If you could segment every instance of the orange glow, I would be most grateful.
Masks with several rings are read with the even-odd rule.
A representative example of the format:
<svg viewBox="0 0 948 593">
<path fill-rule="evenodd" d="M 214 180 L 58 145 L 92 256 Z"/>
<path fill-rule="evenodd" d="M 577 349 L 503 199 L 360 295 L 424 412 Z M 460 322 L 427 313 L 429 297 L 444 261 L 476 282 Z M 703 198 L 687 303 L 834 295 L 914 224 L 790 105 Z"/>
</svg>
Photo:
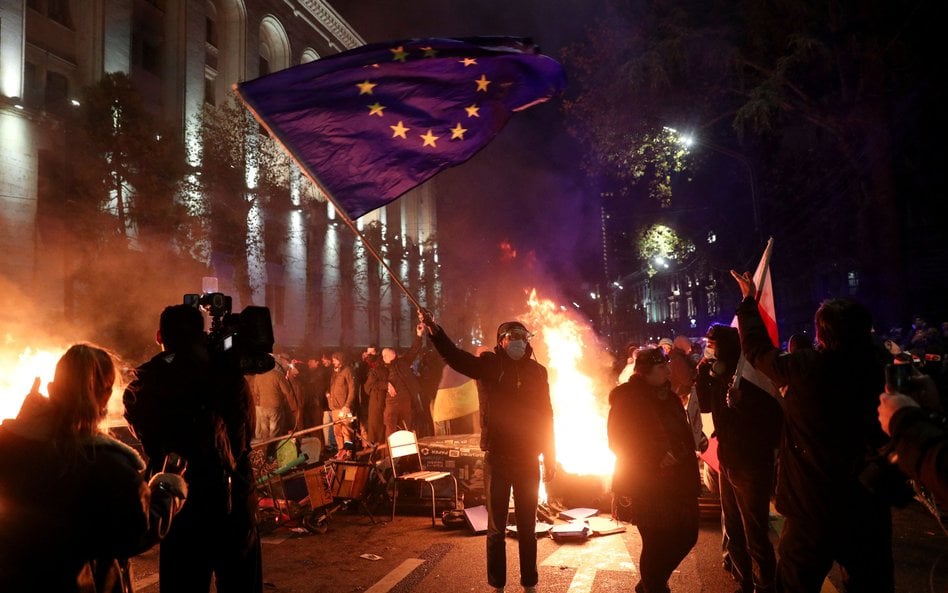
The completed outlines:
<svg viewBox="0 0 948 593">
<path fill-rule="evenodd" d="M 499 245 L 501 252 L 501 261 L 505 262 L 514 260 L 517 256 L 517 252 L 516 250 L 509 241 L 505 239 Z"/>
<path fill-rule="evenodd" d="M 554 416 L 557 456 L 557 460 L 565 471 L 577 475 L 595 475 L 607 477 L 612 475 L 615 457 L 608 447 L 606 428 L 608 409 L 607 398 L 610 388 L 605 366 L 598 366 L 605 348 L 601 347 L 592 329 L 570 312 L 559 307 L 551 300 L 538 298 L 534 288 L 529 297 L 530 312 L 528 326 L 536 335 L 531 342 L 537 352 L 538 359 L 548 370 Z"/>
<path fill-rule="evenodd" d="M 18 342 L 8 335 L 6 339 L 7 346 L 0 346 L 0 420 L 16 417 L 24 399 L 30 390 L 35 377 L 40 377 L 40 394 L 48 396 L 47 385 L 53 378 L 56 364 L 67 346 L 36 348 L 27 346 L 20 349 L 9 345 Z M 123 388 L 117 384 L 113 389 L 113 393 L 109 403 L 108 417 L 105 424 L 112 425 L 125 422 L 122 418 L 123 409 L 122 400 Z"/>
</svg>

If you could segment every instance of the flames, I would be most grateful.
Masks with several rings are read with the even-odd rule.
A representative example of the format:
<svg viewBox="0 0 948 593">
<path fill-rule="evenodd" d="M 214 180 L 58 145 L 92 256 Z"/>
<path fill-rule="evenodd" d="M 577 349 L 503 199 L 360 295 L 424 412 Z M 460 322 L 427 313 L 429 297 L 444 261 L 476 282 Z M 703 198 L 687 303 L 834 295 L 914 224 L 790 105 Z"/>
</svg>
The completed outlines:
<svg viewBox="0 0 948 593">
<path fill-rule="evenodd" d="M 40 378 L 40 393 L 48 397 L 47 386 L 53 378 L 56 364 L 67 347 L 59 346 L 33 347 L 29 346 L 21 347 L 15 346 L 19 341 L 8 335 L 4 346 L 0 346 L 0 421 L 16 417 L 24 399 L 29 392 L 36 377 Z M 105 424 L 112 425 L 122 422 L 122 387 L 117 384 L 114 388 L 109 404 L 108 415 Z"/>
<path fill-rule="evenodd" d="M 608 447 L 606 425 L 608 410 L 607 396 L 611 388 L 607 372 L 608 362 L 599 360 L 604 352 L 591 328 L 549 299 L 539 299 L 535 289 L 531 291 L 528 302 L 530 309 L 528 326 L 536 335 L 532 342 L 539 360 L 548 368 L 556 438 L 557 460 L 567 472 L 578 475 L 612 476 L 615 458 Z"/>
</svg>

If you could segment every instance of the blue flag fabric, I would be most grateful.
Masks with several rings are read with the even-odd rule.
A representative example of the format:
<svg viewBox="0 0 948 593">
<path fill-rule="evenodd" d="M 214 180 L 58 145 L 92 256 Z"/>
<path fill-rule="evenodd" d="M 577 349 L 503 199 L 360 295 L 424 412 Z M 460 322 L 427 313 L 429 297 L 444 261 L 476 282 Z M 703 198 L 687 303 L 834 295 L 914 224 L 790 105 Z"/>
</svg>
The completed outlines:
<svg viewBox="0 0 948 593">
<path fill-rule="evenodd" d="M 529 40 L 514 38 L 476 38 L 468 39 L 423 39 L 371 44 L 235 85 L 236 91 L 256 117 L 308 173 L 326 189 L 353 220 L 384 205 L 448 167 L 455 166 L 469 159 L 498 133 L 513 112 L 547 100 L 564 89 L 565 78 L 561 65 L 540 53 Z"/>
</svg>

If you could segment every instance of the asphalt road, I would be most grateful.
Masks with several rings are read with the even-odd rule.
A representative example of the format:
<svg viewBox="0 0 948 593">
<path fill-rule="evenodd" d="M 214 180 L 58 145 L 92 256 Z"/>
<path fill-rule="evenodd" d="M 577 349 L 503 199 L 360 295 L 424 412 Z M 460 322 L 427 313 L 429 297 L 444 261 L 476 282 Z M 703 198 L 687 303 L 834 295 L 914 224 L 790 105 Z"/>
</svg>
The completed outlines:
<svg viewBox="0 0 948 593">
<path fill-rule="evenodd" d="M 358 593 L 478 593 L 490 591 L 485 579 L 484 536 L 474 535 L 466 528 L 449 529 L 440 524 L 432 528 L 430 515 L 398 515 L 391 523 L 384 509 L 379 510 L 381 522 L 374 525 L 360 509 L 340 510 L 331 515 L 326 534 L 312 534 L 292 524 L 278 528 L 266 536 L 263 544 L 265 592 Z M 629 592 L 637 581 L 636 563 L 642 543 L 634 526 L 627 526 L 625 533 L 601 536 L 574 543 L 559 543 L 548 537 L 539 540 L 540 590 L 545 593 L 594 593 Z M 894 552 L 897 593 L 948 593 L 948 538 L 931 515 L 915 503 L 894 513 Z M 670 580 L 673 593 L 732 593 L 736 588 L 720 567 L 720 528 L 715 520 L 704 520 L 698 543 Z M 157 593 L 157 548 L 132 561 L 137 592 Z M 515 539 L 508 539 L 508 591 L 520 592 Z M 842 591 L 836 567 L 823 587 L 823 593 Z M 374 554 L 378 559 L 361 558 L 362 554 Z M 779 529 L 779 520 L 772 523 L 775 530 Z"/>
</svg>

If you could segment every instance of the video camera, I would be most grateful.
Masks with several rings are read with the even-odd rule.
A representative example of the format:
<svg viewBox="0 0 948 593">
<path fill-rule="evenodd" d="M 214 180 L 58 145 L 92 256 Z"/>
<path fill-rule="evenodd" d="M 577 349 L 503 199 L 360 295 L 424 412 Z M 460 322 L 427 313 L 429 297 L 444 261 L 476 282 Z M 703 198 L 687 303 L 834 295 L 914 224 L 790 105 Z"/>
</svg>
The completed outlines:
<svg viewBox="0 0 948 593">
<path fill-rule="evenodd" d="M 232 297 L 216 291 L 216 279 L 212 279 L 211 290 L 200 294 L 185 294 L 183 298 L 184 304 L 199 308 L 207 313 L 212 321 L 208 337 L 208 346 L 213 360 L 221 356 L 224 362 L 237 364 L 243 374 L 262 374 L 274 368 L 275 361 L 272 355 L 274 340 L 270 311 L 267 307 L 247 306 L 239 313 L 232 313 Z M 208 289 L 208 277 L 205 281 L 205 289 Z"/>
</svg>

